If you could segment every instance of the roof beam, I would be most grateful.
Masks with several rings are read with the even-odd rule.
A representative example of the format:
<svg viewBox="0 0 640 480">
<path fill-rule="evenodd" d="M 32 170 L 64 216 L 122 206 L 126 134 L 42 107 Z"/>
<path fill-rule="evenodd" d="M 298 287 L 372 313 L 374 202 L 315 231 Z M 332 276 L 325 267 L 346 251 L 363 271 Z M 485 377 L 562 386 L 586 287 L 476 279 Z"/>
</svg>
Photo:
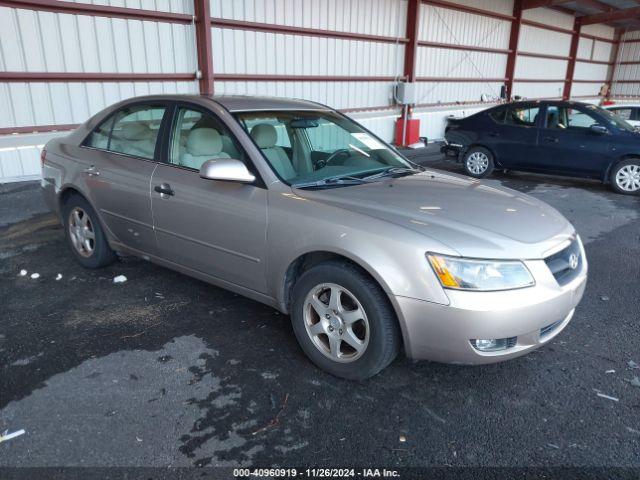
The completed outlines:
<svg viewBox="0 0 640 480">
<path fill-rule="evenodd" d="M 543 7 L 552 7 L 564 4 L 564 3 L 568 3 L 576 0 L 524 0 L 522 3 L 522 9 L 524 10 Z"/>
<path fill-rule="evenodd" d="M 586 25 L 604 23 L 610 22 L 612 21 L 628 19 L 640 16 L 640 6 L 624 9 L 583 16 L 581 19 L 582 25 Z"/>
</svg>

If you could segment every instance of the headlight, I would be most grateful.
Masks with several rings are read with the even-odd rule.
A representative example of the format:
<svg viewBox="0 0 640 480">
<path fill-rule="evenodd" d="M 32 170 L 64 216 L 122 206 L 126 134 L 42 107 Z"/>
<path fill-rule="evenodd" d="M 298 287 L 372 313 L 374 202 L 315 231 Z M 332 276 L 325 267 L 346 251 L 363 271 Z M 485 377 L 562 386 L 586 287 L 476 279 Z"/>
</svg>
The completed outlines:
<svg viewBox="0 0 640 480">
<path fill-rule="evenodd" d="M 444 288 L 461 290 L 486 291 L 507 290 L 527 287 L 535 284 L 533 277 L 524 264 L 519 261 L 502 261 L 467 259 L 436 254 L 427 254 L 427 257 L 441 284 Z"/>
</svg>

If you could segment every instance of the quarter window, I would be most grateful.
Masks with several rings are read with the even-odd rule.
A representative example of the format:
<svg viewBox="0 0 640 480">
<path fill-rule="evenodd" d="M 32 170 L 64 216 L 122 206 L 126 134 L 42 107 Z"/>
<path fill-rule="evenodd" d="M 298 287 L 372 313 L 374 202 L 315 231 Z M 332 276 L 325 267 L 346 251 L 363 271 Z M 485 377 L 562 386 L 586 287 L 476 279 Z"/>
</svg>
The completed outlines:
<svg viewBox="0 0 640 480">
<path fill-rule="evenodd" d="M 91 147 L 148 159 L 153 159 L 159 130 L 166 108 L 164 106 L 138 105 L 124 108 L 98 126 L 85 141 L 85 145 Z"/>
</svg>

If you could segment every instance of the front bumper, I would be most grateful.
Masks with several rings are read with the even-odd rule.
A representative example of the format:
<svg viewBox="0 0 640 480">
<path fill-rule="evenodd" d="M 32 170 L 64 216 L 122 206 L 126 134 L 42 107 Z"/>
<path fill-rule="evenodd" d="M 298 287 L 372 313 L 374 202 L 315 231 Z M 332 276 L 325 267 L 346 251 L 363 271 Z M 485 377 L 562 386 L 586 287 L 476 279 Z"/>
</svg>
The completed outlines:
<svg viewBox="0 0 640 480">
<path fill-rule="evenodd" d="M 477 292 L 446 290 L 451 304 L 443 305 L 405 297 L 395 297 L 400 313 L 406 352 L 410 358 L 425 359 L 446 363 L 469 364 L 481 364 L 497 362 L 520 356 L 548 342 L 563 330 L 572 318 L 575 309 L 584 294 L 588 270 L 586 258 L 582 249 L 583 261 L 577 276 L 564 286 L 560 286 L 543 260 L 525 262 L 536 280 L 536 286 L 515 290 L 496 292 Z M 516 337 L 507 349 L 493 352 L 481 352 L 471 345 L 471 339 L 499 339 Z"/>
</svg>

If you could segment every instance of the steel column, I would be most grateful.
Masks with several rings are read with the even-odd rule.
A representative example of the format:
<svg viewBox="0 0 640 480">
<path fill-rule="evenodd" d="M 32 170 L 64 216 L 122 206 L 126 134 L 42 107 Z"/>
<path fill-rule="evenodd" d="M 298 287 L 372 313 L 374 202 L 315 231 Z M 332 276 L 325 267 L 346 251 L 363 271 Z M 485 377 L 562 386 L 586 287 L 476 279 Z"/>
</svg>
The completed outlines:
<svg viewBox="0 0 640 480">
<path fill-rule="evenodd" d="M 569 59 L 567 63 L 566 76 L 563 92 L 563 99 L 568 100 L 571 95 L 571 91 L 572 87 L 579 42 L 580 38 L 581 22 L 579 16 L 574 19 L 573 35 L 572 33 L 569 55 Z"/>
<path fill-rule="evenodd" d="M 512 20 L 509 43 L 509 47 L 510 53 L 508 54 L 505 77 L 506 77 L 506 98 L 510 100 L 512 97 L 514 80 L 518 46 L 520 31 L 522 23 L 522 0 L 514 0 L 513 13 L 514 20 Z"/>
<path fill-rule="evenodd" d="M 608 77 L 609 91 L 608 97 L 613 96 L 613 83 L 615 78 L 616 68 L 618 64 L 618 60 L 620 55 L 620 43 L 622 39 L 622 35 L 625 34 L 620 29 L 616 29 L 615 37 L 616 41 L 613 48 L 613 56 L 612 54 L 613 62 L 611 68 L 610 68 Z M 626 62 L 620 62 L 620 64 L 624 64 Z"/>
<path fill-rule="evenodd" d="M 200 73 L 199 80 L 199 90 L 202 95 L 212 95 L 214 92 L 213 79 L 213 61 L 212 44 L 211 25 L 210 4 L 209 0 L 194 0 L 195 22 L 195 32 L 197 53 L 198 67 Z"/>
<path fill-rule="evenodd" d="M 420 18 L 420 12 L 421 4 L 420 0 L 409 0 L 407 6 L 407 14 L 406 31 L 405 36 L 408 40 L 408 41 L 405 47 L 404 68 L 404 75 L 409 83 L 415 81 L 416 73 L 416 61 L 418 45 L 418 41 Z"/>
</svg>

